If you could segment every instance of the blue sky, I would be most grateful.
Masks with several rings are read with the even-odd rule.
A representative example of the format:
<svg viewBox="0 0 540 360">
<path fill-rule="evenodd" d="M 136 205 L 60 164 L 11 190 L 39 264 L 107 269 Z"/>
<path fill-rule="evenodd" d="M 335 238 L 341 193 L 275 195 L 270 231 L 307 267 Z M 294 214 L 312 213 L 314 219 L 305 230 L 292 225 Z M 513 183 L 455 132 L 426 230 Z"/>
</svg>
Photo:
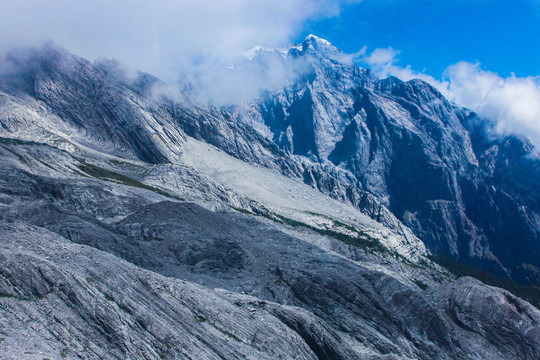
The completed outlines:
<svg viewBox="0 0 540 360">
<path fill-rule="evenodd" d="M 439 77 L 448 66 L 461 61 L 480 62 L 483 68 L 496 72 L 505 78 L 513 72 L 518 76 L 540 75 L 540 2 L 536 0 L 409 0 L 365 0 L 359 3 L 344 6 L 340 15 L 320 20 L 311 19 L 307 21 L 303 30 L 296 38 L 297 42 L 311 32 L 328 40 L 344 51 L 352 53 L 367 45 L 368 51 L 378 48 L 391 47 L 400 51 L 398 64 L 411 66 L 415 70 Z"/>
</svg>

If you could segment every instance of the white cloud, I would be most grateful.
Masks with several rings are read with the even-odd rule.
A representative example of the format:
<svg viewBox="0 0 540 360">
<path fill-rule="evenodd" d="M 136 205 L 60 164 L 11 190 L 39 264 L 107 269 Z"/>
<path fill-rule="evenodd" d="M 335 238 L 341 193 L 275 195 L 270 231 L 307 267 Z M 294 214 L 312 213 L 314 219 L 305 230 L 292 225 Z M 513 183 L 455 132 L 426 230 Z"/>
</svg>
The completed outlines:
<svg viewBox="0 0 540 360">
<path fill-rule="evenodd" d="M 373 51 L 370 55 L 364 57 L 363 60 L 370 65 L 375 66 L 386 66 L 394 64 L 398 60 L 397 56 L 400 52 L 395 50 L 391 47 L 386 48 L 378 48 Z"/>
<path fill-rule="evenodd" d="M 46 40 L 52 40 L 81 56 L 91 59 L 101 56 L 118 59 L 122 62 L 169 80 L 176 76 L 179 69 L 198 65 L 202 62 L 225 65 L 232 63 L 241 52 L 261 43 L 278 45 L 287 43 L 300 29 L 306 19 L 338 15 L 342 5 L 356 0 L 205 0 L 92 0 L 16 0 L 18 1 L 0 1 L 0 50 L 11 46 L 34 45 Z"/>
<path fill-rule="evenodd" d="M 390 47 L 386 48 L 380 48 L 376 49 L 369 54 L 359 59 L 370 67 L 375 74 L 381 78 L 385 78 L 389 76 L 394 76 L 404 81 L 407 81 L 416 78 L 421 79 L 431 84 L 440 88 L 443 83 L 439 83 L 434 77 L 418 72 L 412 70 L 410 66 L 402 67 L 395 64 L 399 61 L 398 56 L 400 52 Z"/>
<path fill-rule="evenodd" d="M 479 63 L 473 64 L 466 62 L 460 62 L 449 67 L 444 71 L 443 80 L 438 80 L 429 75 L 413 71 L 410 66 L 403 67 L 397 66 L 399 52 L 391 48 L 376 49 L 370 54 L 360 59 L 370 66 L 379 77 L 395 76 L 405 81 L 415 78 L 419 78 L 438 88 L 446 97 L 457 104 L 469 108 L 482 117 L 494 121 L 494 130 L 498 135 L 518 134 L 528 137 L 533 143 L 537 149 L 540 149 L 540 76 L 534 77 L 518 77 L 514 75 L 504 78 L 493 72 L 482 70 Z"/>
<path fill-rule="evenodd" d="M 540 77 L 525 77 L 519 78 L 514 75 L 504 78 L 493 72 L 485 71 L 480 68 L 480 64 L 473 64 L 465 62 L 461 62 L 451 66 L 445 71 L 445 75 L 449 80 L 448 93 L 451 99 L 472 109 L 485 118 L 496 120 L 495 129 L 499 134 L 517 133 L 529 137 L 536 147 L 540 149 Z"/>
</svg>

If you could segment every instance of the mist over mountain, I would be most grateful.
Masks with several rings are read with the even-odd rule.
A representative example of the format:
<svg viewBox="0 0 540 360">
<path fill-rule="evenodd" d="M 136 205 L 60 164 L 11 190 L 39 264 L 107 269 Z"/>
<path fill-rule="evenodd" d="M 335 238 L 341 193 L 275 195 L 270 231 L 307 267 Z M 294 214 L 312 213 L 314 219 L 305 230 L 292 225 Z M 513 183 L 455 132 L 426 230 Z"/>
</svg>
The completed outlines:
<svg viewBox="0 0 540 360">
<path fill-rule="evenodd" d="M 251 89 L 231 88 L 220 103 L 209 104 L 197 91 L 197 77 L 178 91 L 151 74 L 130 70 L 117 61 L 102 59 L 90 62 L 53 44 L 11 52 L 2 62 L 0 77 L 0 294 L 0 354 L 7 359 L 64 358 L 285 359 L 537 359 L 540 355 L 540 311 L 534 306 L 540 281 L 540 161 L 532 143 L 522 136 L 494 136 L 474 112 L 449 102 L 436 88 L 421 80 L 380 79 L 324 39 L 311 35 L 299 44 L 280 49 L 255 47 L 233 70 L 245 74 L 266 74 Z M 433 259 L 467 264 L 529 291 L 519 296 L 469 277 L 457 277 Z M 212 97 L 227 89 L 218 85 Z M 252 100 L 244 94 L 259 94 Z"/>
</svg>

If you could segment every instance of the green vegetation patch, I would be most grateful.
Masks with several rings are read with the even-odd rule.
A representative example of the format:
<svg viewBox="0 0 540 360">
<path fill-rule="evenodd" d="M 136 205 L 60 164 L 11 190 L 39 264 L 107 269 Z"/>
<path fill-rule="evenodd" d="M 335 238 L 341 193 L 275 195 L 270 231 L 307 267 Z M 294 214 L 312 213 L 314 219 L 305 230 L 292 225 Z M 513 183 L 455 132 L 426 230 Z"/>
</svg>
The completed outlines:
<svg viewBox="0 0 540 360">
<path fill-rule="evenodd" d="M 325 236 L 331 237 L 344 243 L 368 250 L 384 253 L 392 253 L 389 249 L 382 245 L 379 240 L 371 237 L 366 233 L 351 226 L 338 221 L 327 216 L 311 212 L 305 212 L 308 214 L 326 218 L 330 220 L 337 226 L 359 234 L 355 236 L 346 234 L 341 232 L 329 229 L 321 229 L 310 225 L 300 221 L 288 218 L 268 210 L 252 212 L 241 208 L 232 207 L 233 209 L 241 213 L 264 217 L 278 223 L 294 227 L 301 227 L 309 229 Z M 395 254 L 393 255 L 396 257 L 399 255 Z"/>
<path fill-rule="evenodd" d="M 315 216 L 325 218 L 331 221 L 336 225 L 340 227 L 344 228 L 350 231 L 357 232 L 359 230 L 354 227 L 344 223 L 338 220 L 325 215 L 309 211 L 304 212 L 306 213 Z"/>
<path fill-rule="evenodd" d="M 242 208 L 232 207 L 232 208 L 238 212 L 245 214 L 251 215 L 255 215 L 254 213 L 248 210 Z"/>
<path fill-rule="evenodd" d="M 207 321 L 208 320 L 204 317 L 200 315 L 194 315 L 194 319 L 199 322 L 202 323 Z"/>
<path fill-rule="evenodd" d="M 278 214 L 272 213 L 272 220 L 294 227 L 303 227 L 314 231 L 322 235 L 328 236 L 350 245 L 369 250 L 380 252 L 390 252 L 387 248 L 380 243 L 380 241 L 369 236 L 364 232 L 344 224 L 348 229 L 359 234 L 356 236 L 346 234 L 329 229 L 320 229 L 305 223 L 282 216 Z"/>
<path fill-rule="evenodd" d="M 140 188 L 154 192 L 161 195 L 179 200 L 183 200 L 182 198 L 178 197 L 160 189 L 143 183 L 136 180 L 127 176 L 117 173 L 89 163 L 83 160 L 79 160 L 81 165 L 76 165 L 80 170 L 89 175 L 96 178 L 109 181 L 111 180 L 128 186 Z"/>
</svg>

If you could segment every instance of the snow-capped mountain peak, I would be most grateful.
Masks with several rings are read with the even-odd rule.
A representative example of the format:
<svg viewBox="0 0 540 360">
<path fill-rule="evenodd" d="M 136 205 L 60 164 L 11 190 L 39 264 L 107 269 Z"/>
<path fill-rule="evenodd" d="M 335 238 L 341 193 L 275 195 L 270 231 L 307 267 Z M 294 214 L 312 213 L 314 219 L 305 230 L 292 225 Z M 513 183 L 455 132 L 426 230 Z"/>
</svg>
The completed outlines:
<svg viewBox="0 0 540 360">
<path fill-rule="evenodd" d="M 343 62 L 345 54 L 343 52 L 328 41 L 314 35 L 310 34 L 305 39 L 301 44 L 302 48 L 302 53 L 321 58 L 337 62 Z"/>
<path fill-rule="evenodd" d="M 326 46 L 333 46 L 328 40 L 324 39 L 312 34 L 309 34 L 304 40 L 303 42 L 306 43 L 321 45 Z"/>
</svg>

